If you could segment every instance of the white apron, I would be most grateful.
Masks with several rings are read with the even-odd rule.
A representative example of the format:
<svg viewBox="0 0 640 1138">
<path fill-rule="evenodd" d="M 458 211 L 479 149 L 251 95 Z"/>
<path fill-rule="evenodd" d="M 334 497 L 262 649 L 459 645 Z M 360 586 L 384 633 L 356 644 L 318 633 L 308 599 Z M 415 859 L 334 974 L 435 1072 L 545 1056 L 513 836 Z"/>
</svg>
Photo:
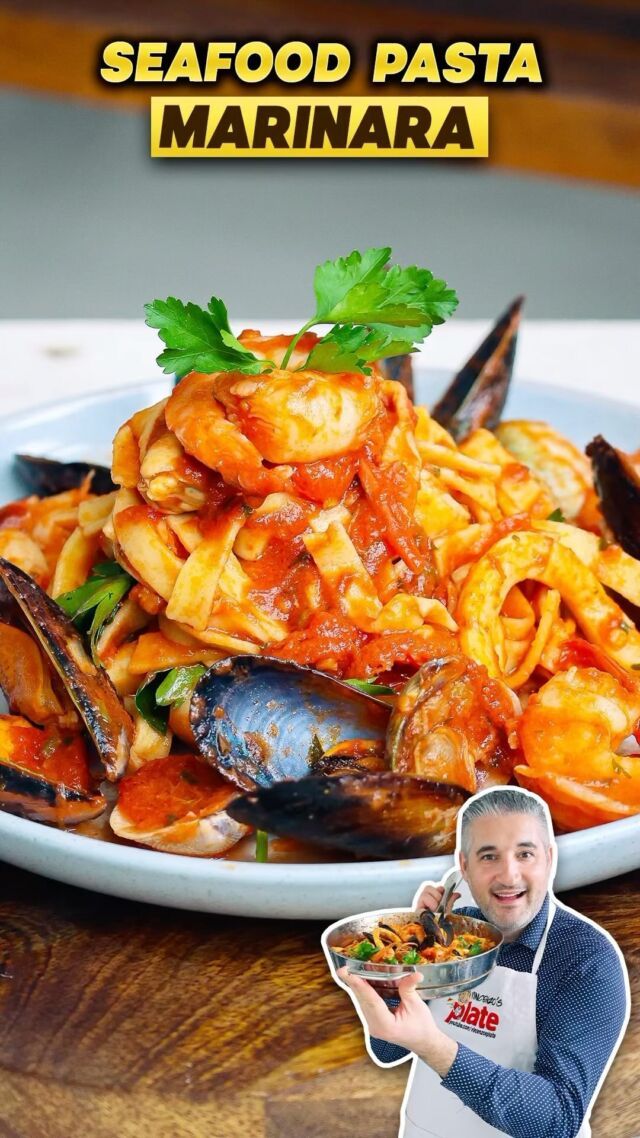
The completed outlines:
<svg viewBox="0 0 640 1138">
<path fill-rule="evenodd" d="M 548 932 L 556 910 L 554 903 L 550 902 L 547 924 L 536 953 L 531 973 L 523 973 L 497 965 L 478 991 L 428 1002 L 430 1010 L 440 1029 L 451 1038 L 503 1066 L 526 1072 L 533 1072 L 537 1053 L 536 1007 L 537 973 L 546 945 Z M 452 1092 L 441 1086 L 440 1076 L 415 1056 L 403 1104 L 404 1124 L 400 1129 L 400 1138 L 504 1138 L 504 1132 L 488 1124 L 469 1108 Z M 589 1138 L 591 1131 L 586 1119 L 576 1138 Z"/>
</svg>

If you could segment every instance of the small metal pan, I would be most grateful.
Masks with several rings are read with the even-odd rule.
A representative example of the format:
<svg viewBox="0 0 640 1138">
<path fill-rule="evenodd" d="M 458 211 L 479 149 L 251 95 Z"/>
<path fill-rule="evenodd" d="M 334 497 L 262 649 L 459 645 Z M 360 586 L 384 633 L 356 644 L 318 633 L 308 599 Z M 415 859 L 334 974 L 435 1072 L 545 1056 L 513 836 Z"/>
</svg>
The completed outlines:
<svg viewBox="0 0 640 1138">
<path fill-rule="evenodd" d="M 368 931 L 380 920 L 393 924 L 419 920 L 419 914 L 408 910 L 392 912 L 371 913 L 340 922 L 327 937 L 327 946 L 336 969 L 346 965 L 348 971 L 359 974 L 373 985 L 383 996 L 396 995 L 399 980 L 409 974 L 419 973 L 420 979 L 416 990 L 422 999 L 427 1000 L 449 996 L 480 985 L 489 975 L 496 963 L 503 936 L 499 929 L 491 923 L 453 912 L 450 917 L 455 934 L 466 933 L 491 938 L 494 947 L 477 955 L 441 963 L 426 963 L 422 965 L 388 964 L 366 962 L 344 955 L 340 949 Z"/>
</svg>

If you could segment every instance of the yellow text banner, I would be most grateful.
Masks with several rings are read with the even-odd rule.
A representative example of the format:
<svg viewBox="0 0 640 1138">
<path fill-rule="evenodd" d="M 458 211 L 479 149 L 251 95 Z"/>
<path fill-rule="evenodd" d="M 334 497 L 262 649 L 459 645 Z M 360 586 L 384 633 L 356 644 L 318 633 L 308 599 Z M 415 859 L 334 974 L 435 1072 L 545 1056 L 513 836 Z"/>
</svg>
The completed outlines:
<svg viewBox="0 0 640 1138">
<path fill-rule="evenodd" d="M 483 158 L 489 155 L 487 96 L 381 97 L 378 101 L 367 97 L 299 97 L 152 97 L 151 102 L 151 156 L 173 158 L 253 158 L 264 157 L 373 158 Z"/>
</svg>

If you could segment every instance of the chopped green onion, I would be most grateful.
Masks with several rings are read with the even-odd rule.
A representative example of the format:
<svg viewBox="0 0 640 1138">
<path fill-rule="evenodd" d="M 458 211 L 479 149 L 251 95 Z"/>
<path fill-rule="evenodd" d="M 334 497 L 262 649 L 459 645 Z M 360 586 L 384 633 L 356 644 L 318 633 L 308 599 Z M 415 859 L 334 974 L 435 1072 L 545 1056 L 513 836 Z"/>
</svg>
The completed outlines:
<svg viewBox="0 0 640 1138">
<path fill-rule="evenodd" d="M 255 860 L 258 862 L 268 862 L 268 835 L 266 831 L 260 830 L 256 830 Z"/>
<path fill-rule="evenodd" d="M 153 729 L 160 734 L 165 734 L 167 730 L 169 713 L 169 708 L 158 707 L 156 700 L 156 690 L 165 677 L 167 672 L 163 671 L 151 675 L 138 689 L 135 696 L 135 705 L 140 714 Z"/>
<path fill-rule="evenodd" d="M 394 694 L 393 689 L 387 685 L 368 681 L 361 679 L 349 679 L 344 682 L 360 691 L 370 695 Z"/>
<path fill-rule="evenodd" d="M 565 522 L 566 520 L 560 508 L 556 508 L 548 515 L 547 520 L 558 522 Z"/>
<path fill-rule="evenodd" d="M 133 584 L 135 580 L 115 562 L 107 561 L 95 565 L 88 580 L 79 587 L 56 598 L 56 602 L 80 630 L 88 634 L 91 651 L 94 662 L 99 663 L 97 656 L 97 642 L 104 627 L 114 615 L 121 602 Z M 93 613 L 87 629 L 87 621 L 81 618 L 87 617 Z"/>
<path fill-rule="evenodd" d="M 479 942 L 475 942 L 469 950 L 469 955 L 473 956 L 483 953 L 483 948 Z"/>
<path fill-rule="evenodd" d="M 155 694 L 156 704 L 162 707 L 169 706 L 179 706 L 190 694 L 198 679 L 205 673 L 206 669 L 204 665 L 197 665 L 174 668 L 169 671 L 157 688 Z"/>
</svg>

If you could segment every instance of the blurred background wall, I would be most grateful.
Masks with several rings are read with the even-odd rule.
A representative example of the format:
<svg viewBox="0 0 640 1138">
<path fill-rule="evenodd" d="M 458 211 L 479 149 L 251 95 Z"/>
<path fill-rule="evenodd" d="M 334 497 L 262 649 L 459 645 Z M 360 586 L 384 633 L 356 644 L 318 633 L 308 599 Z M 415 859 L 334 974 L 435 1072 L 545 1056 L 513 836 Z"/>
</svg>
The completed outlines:
<svg viewBox="0 0 640 1138">
<path fill-rule="evenodd" d="M 215 291 L 223 295 L 234 314 L 273 317 L 304 314 L 309 305 L 312 268 L 318 261 L 369 244 L 391 244 L 398 260 L 424 263 L 455 285 L 461 297 L 460 316 L 491 317 L 517 292 L 526 292 L 528 317 L 637 317 L 639 296 L 640 74 L 638 46 L 639 11 L 631 0 L 542 0 L 531 6 L 506 0 L 384 4 L 377 0 L 308 4 L 293 11 L 278 0 L 265 0 L 242 7 L 185 0 L 178 9 L 167 1 L 106 3 L 99 0 L 0 0 L 0 308 L 3 317 L 138 316 L 145 301 L 169 293 L 201 300 Z M 362 93 L 372 40 L 535 39 L 543 54 L 546 88 L 490 89 L 491 157 L 490 161 L 334 160 L 162 161 L 148 158 L 149 89 L 108 87 L 96 79 L 99 47 L 107 40 L 128 36 L 151 39 L 285 39 L 306 36 L 346 40 L 364 66 L 342 90 Z M 199 93 L 234 93 L 231 82 Z"/>
</svg>

